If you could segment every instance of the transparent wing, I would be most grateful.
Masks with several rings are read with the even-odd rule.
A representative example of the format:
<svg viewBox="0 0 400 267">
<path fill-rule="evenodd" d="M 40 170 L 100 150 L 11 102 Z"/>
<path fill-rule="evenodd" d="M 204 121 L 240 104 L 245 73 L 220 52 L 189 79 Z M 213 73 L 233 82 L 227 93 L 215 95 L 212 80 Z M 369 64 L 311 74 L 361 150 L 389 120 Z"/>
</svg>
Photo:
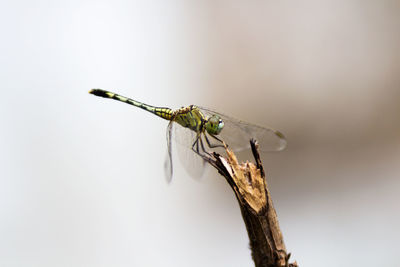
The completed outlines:
<svg viewBox="0 0 400 267">
<path fill-rule="evenodd" d="M 206 117 L 209 117 L 213 115 L 219 115 L 224 122 L 224 127 L 218 136 L 221 139 L 227 144 L 229 148 L 233 149 L 235 151 L 239 151 L 250 148 L 250 139 L 253 138 L 257 140 L 259 144 L 259 149 L 264 152 L 277 151 L 281 151 L 286 147 L 287 143 L 286 139 L 282 133 L 276 130 L 259 126 L 242 121 L 228 116 L 203 107 L 199 107 Z"/>
<path fill-rule="evenodd" d="M 172 146 L 171 142 L 172 136 L 172 132 L 173 124 L 174 124 L 172 121 L 168 124 L 166 133 L 167 145 L 167 153 L 165 159 L 164 166 L 165 176 L 168 183 L 170 183 L 172 179 L 173 174 L 172 155 Z"/>
<path fill-rule="evenodd" d="M 207 165 L 203 159 L 197 154 L 192 150 L 193 143 L 194 143 L 197 137 L 197 133 L 176 123 L 172 123 L 172 141 L 176 145 L 172 144 L 176 150 L 178 156 L 182 164 L 186 171 L 191 177 L 196 178 L 201 178 L 205 170 Z"/>
</svg>

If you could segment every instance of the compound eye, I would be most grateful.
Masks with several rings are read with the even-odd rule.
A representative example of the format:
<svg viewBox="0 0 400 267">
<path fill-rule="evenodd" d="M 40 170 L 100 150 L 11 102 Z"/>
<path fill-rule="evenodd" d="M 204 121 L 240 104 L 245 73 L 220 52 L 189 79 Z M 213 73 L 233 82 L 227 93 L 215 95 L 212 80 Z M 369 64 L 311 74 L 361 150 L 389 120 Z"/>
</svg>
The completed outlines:
<svg viewBox="0 0 400 267">
<path fill-rule="evenodd" d="M 210 123 L 214 124 L 218 122 L 218 119 L 216 115 L 214 115 L 210 118 L 209 122 L 210 120 Z"/>
<path fill-rule="evenodd" d="M 218 122 L 217 130 L 217 134 L 219 134 L 223 128 L 224 127 L 224 123 L 222 119 L 219 119 Z"/>
</svg>

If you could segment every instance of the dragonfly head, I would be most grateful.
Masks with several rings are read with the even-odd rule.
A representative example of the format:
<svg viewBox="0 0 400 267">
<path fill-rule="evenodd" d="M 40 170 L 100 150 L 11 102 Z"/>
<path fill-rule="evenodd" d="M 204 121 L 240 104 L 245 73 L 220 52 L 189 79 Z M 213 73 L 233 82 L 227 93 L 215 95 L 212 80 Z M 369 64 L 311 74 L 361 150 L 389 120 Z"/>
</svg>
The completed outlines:
<svg viewBox="0 0 400 267">
<path fill-rule="evenodd" d="M 220 133 L 224 126 L 224 123 L 220 116 L 216 115 L 212 115 L 212 116 L 208 118 L 207 122 L 205 124 L 206 130 L 209 134 L 213 135 L 217 135 Z"/>
</svg>

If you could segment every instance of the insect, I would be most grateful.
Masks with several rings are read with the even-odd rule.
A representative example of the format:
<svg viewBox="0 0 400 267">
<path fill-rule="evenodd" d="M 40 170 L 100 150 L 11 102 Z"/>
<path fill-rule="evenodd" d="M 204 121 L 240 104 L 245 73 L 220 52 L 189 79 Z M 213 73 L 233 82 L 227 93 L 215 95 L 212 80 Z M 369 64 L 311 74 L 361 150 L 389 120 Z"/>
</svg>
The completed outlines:
<svg viewBox="0 0 400 267">
<path fill-rule="evenodd" d="M 208 149 L 214 149 L 220 147 L 224 147 L 224 143 L 228 145 L 233 151 L 240 151 L 250 147 L 249 142 L 251 138 L 257 139 L 261 151 L 278 151 L 283 150 L 286 146 L 286 140 L 283 134 L 279 131 L 251 124 L 222 114 L 209 109 L 193 105 L 173 110 L 166 107 L 156 107 L 101 89 L 93 89 L 88 92 L 97 96 L 117 100 L 138 107 L 169 121 L 167 129 L 167 155 L 165 163 L 165 172 L 167 180 L 170 181 L 173 175 L 172 158 L 172 140 L 176 140 L 180 145 L 178 147 L 180 151 L 188 151 L 188 147 L 191 152 L 180 158 L 184 161 L 185 167 L 192 176 L 199 176 L 204 168 L 200 168 L 200 172 L 194 173 L 190 163 L 194 159 L 190 155 L 196 155 L 196 161 L 204 162 L 200 156 L 210 153 Z"/>
</svg>

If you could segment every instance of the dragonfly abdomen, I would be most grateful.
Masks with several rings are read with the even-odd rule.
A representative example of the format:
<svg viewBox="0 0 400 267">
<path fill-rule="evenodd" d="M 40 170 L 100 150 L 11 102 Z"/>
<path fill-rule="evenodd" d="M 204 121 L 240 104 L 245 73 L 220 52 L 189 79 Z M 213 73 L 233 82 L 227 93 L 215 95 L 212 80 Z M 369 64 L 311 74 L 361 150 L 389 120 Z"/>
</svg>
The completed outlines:
<svg viewBox="0 0 400 267">
<path fill-rule="evenodd" d="M 153 113 L 158 116 L 167 120 L 171 120 L 173 112 L 172 109 L 166 108 L 157 107 L 155 108 Z"/>
<path fill-rule="evenodd" d="M 88 92 L 90 93 L 101 97 L 113 99 L 119 101 L 138 107 L 154 114 L 158 116 L 167 120 L 171 120 L 173 112 L 172 109 L 163 107 L 155 107 L 123 96 L 105 90 L 99 89 L 93 89 Z"/>
</svg>

